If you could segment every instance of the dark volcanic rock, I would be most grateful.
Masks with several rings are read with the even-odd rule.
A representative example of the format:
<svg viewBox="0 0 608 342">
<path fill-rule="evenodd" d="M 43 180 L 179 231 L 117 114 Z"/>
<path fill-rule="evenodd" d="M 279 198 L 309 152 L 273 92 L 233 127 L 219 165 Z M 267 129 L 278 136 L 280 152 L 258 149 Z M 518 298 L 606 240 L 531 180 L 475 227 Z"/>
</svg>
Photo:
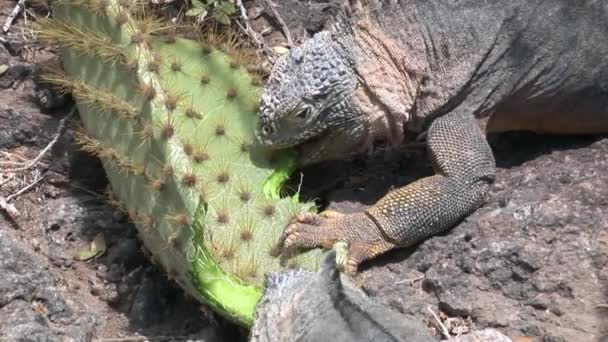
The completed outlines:
<svg viewBox="0 0 608 342">
<path fill-rule="evenodd" d="M 0 120 L 4 123 L 0 132 L 0 148 L 3 149 L 13 148 L 18 146 L 27 145 L 43 146 L 48 142 L 49 138 L 53 131 L 53 127 L 54 121 L 49 117 L 42 115 L 33 115 L 29 113 L 18 111 L 11 109 L 4 109 L 0 105 Z M 41 123 L 40 124 L 31 122 L 33 120 Z"/>
<path fill-rule="evenodd" d="M 94 316 L 86 311 L 82 304 L 73 300 L 65 300 L 65 290 L 59 289 L 57 282 L 45 267 L 40 266 L 38 261 L 24 250 L 25 246 L 12 240 L 8 233 L 0 229 L 0 273 L 2 277 L 0 284 L 0 340 L 7 341 L 38 341 L 83 340 L 87 335 L 92 333 L 96 321 Z"/>
<path fill-rule="evenodd" d="M 325 28 L 332 23 L 338 7 L 348 1 L 344 0 L 316 0 L 312 1 L 290 0 L 274 1 L 277 12 L 285 23 L 295 44 L 300 44 L 304 39 Z M 249 18 L 253 19 L 252 28 L 258 32 L 262 32 L 271 29 L 266 38 L 271 46 L 286 45 L 286 39 L 282 32 L 283 28 L 266 1 L 244 1 L 244 5 L 247 7 Z"/>
</svg>

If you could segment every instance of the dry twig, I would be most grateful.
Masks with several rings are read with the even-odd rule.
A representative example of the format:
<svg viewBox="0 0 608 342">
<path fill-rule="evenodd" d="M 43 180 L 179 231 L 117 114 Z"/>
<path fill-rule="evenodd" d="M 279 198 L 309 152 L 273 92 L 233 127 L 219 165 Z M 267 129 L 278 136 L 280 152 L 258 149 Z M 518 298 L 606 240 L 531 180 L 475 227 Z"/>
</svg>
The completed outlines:
<svg viewBox="0 0 608 342">
<path fill-rule="evenodd" d="M 4 33 L 7 33 L 15 18 L 24 10 L 25 6 L 25 0 L 19 0 L 18 2 L 10 14 L 5 21 L 3 26 L 2 29 Z"/>
<path fill-rule="evenodd" d="M 423 274 L 419 276 L 414 278 L 404 279 L 400 281 L 396 282 L 396 284 L 400 285 L 402 284 L 409 283 L 411 287 L 412 286 L 413 286 L 415 282 L 419 281 L 425 278 L 425 276 L 427 275 Z"/>
<path fill-rule="evenodd" d="M 0 165 L 4 165 L 21 166 L 26 162 L 30 160 L 29 159 L 23 156 L 22 156 L 18 153 L 4 151 L 0 151 L 0 154 L 10 159 L 17 159 L 20 161 L 15 161 L 11 160 L 7 161 L 0 161 Z M 45 167 L 47 167 L 46 163 L 40 162 L 39 161 L 39 165 L 41 165 Z"/>
<path fill-rule="evenodd" d="M 10 195 L 6 198 L 6 202 L 8 203 L 9 202 L 13 199 L 19 196 L 32 188 L 36 185 L 42 180 L 43 180 L 50 170 L 51 169 L 47 169 L 41 176 L 37 176 L 34 181 L 29 184 L 18 191 L 17 192 Z"/>
<path fill-rule="evenodd" d="M 293 46 L 294 48 L 294 43 L 292 39 L 290 31 L 288 27 L 283 19 L 278 12 L 276 8 L 276 5 L 270 0 L 265 0 L 266 3 L 268 7 L 270 7 L 274 17 L 278 21 L 287 40 L 288 47 L 292 48 Z"/>
<path fill-rule="evenodd" d="M 42 158 L 46 155 L 58 141 L 61 136 L 62 136 L 66 129 L 66 123 L 74 114 L 76 110 L 76 107 L 73 107 L 70 111 L 65 117 L 60 120 L 57 130 L 53 138 L 49 143 L 35 158 L 25 165 L 21 167 L 10 169 L 0 170 L 1 173 L 9 173 L 20 172 L 28 170 L 32 168 L 37 165 Z"/>
<path fill-rule="evenodd" d="M 0 151 L 0 154 L 10 158 L 16 158 L 21 160 L 22 162 L 4 162 L 5 163 L 13 163 L 21 165 L 22 163 L 23 161 L 27 161 L 27 158 L 21 156 L 16 154 L 10 153 L 6 151 Z M 3 163 L 2 161 L 1 163 L 0 161 L 0 165 Z"/>
<path fill-rule="evenodd" d="M 48 151 L 50 151 L 66 130 L 66 123 L 74 114 L 77 107 L 73 107 L 67 115 L 59 121 L 56 133 L 51 141 L 36 157 L 25 165 L 19 168 L 4 170 L 0 170 L 0 173 L 13 173 L 9 176 L 0 182 L 0 186 L 2 186 L 14 178 L 18 172 L 25 171 L 30 169 L 36 166 Z M 50 165 L 43 174 L 39 176 L 39 172 L 36 172 L 37 175 L 33 181 L 14 193 L 5 198 L 6 197 L 0 197 L 0 208 L 13 216 L 20 215 L 15 206 L 9 202 L 14 199 L 33 188 L 44 179 L 46 175 L 50 172 Z M 26 163 L 21 163 L 22 165 Z"/>
<path fill-rule="evenodd" d="M 437 324 L 440 329 L 440 332 L 448 339 L 450 338 L 450 334 L 447 328 L 441 321 L 439 318 L 430 307 L 429 305 L 427 308 L 431 313 L 435 319 L 436 324 Z"/>
<path fill-rule="evenodd" d="M 239 28 L 243 31 L 245 35 L 249 37 L 258 49 L 270 56 L 273 56 L 273 52 L 267 45 L 261 35 L 251 28 L 249 21 L 250 20 L 247 15 L 247 11 L 242 2 L 242 0 L 235 0 L 236 4 L 239 9 L 241 19 L 242 23 L 237 20 L 235 22 Z"/>
<path fill-rule="evenodd" d="M 12 180 L 15 176 L 16 174 L 14 173 L 12 174 L 8 177 L 5 179 L 1 181 L 0 182 L 0 188 L 5 184 Z"/>
</svg>

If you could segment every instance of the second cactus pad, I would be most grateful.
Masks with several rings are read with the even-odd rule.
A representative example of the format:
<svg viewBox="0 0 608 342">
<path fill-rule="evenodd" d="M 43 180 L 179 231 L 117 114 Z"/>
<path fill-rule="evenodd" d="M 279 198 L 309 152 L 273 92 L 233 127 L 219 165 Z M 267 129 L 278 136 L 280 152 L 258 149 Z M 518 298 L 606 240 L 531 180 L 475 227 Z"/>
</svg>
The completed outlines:
<svg viewBox="0 0 608 342">
<path fill-rule="evenodd" d="M 260 296 L 265 274 L 289 267 L 317 268 L 324 252 L 315 250 L 295 256 L 284 263 L 272 251 L 285 226 L 294 215 L 314 209 L 313 203 L 302 203 L 293 198 L 279 198 L 278 193 L 282 182 L 293 169 L 294 158 L 287 152 L 278 154 L 261 149 L 254 144 L 255 113 L 260 92 L 254 77 L 247 72 L 237 50 L 218 47 L 211 43 L 222 39 L 193 40 L 159 33 L 167 30 L 162 24 L 142 14 L 136 2 L 112 0 L 64 0 L 53 2 L 53 19 L 41 21 L 39 37 L 62 47 L 62 69 L 46 75 L 46 80 L 73 94 L 84 126 L 78 137 L 84 149 L 100 157 L 110 181 L 115 203 L 125 209 L 137 227 L 140 237 L 156 263 L 188 293 L 228 317 L 246 325 L 251 323 L 254 307 Z"/>
</svg>

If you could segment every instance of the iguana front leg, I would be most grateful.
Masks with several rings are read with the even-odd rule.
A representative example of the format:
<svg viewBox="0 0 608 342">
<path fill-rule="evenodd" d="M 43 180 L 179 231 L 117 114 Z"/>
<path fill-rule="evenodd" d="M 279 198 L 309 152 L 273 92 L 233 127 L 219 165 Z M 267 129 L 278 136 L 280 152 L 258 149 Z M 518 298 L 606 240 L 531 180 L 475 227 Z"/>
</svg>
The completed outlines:
<svg viewBox="0 0 608 342">
<path fill-rule="evenodd" d="M 348 245 L 347 271 L 354 272 L 362 261 L 369 259 L 394 248 L 409 246 L 452 227 L 456 223 L 481 205 L 490 184 L 494 180 L 495 168 L 494 157 L 484 135 L 472 114 L 455 111 L 435 119 L 428 129 L 427 143 L 436 174 L 416 181 L 401 188 L 392 191 L 364 212 L 344 215 L 325 215 L 307 214 L 300 217 L 297 222 L 287 226 L 279 243 L 281 248 L 285 251 L 297 248 L 331 247 L 335 242 L 345 241 Z"/>
</svg>

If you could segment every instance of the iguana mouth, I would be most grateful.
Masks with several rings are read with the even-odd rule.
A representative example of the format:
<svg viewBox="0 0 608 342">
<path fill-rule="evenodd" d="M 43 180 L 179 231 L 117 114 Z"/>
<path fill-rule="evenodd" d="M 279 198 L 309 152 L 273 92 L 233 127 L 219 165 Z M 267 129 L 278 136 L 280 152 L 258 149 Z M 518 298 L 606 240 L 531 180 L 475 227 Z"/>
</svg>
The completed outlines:
<svg viewBox="0 0 608 342">
<path fill-rule="evenodd" d="M 329 135 L 327 131 L 303 141 L 293 146 L 297 154 L 300 159 L 306 159 L 310 158 L 314 156 L 314 160 L 320 155 L 324 154 L 326 149 L 326 143 L 323 143 L 323 140 L 327 139 Z"/>
<path fill-rule="evenodd" d="M 279 149 L 285 149 L 292 148 L 297 151 L 307 147 L 308 146 L 319 143 L 323 139 L 324 139 L 328 136 L 328 132 L 325 131 L 315 135 L 310 135 L 310 137 L 305 136 L 299 139 L 292 139 L 292 137 L 283 140 L 259 139 L 258 140 L 264 147 L 269 148 L 274 150 Z"/>
</svg>

